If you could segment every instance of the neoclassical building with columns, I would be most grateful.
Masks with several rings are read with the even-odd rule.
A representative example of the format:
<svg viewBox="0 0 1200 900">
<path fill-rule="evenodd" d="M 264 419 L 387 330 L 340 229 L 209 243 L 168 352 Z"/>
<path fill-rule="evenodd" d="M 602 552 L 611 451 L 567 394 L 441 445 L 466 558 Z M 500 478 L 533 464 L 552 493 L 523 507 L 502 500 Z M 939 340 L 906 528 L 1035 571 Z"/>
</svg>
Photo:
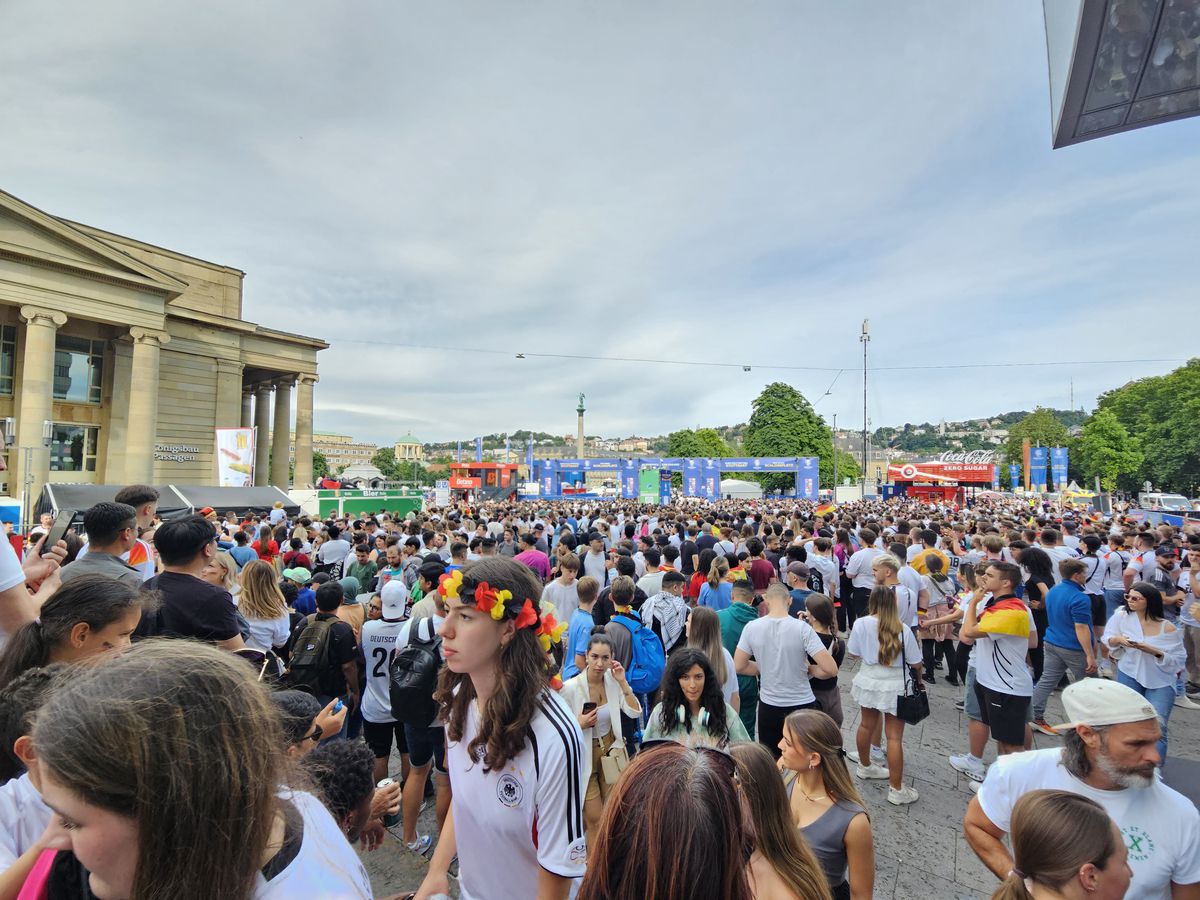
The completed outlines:
<svg viewBox="0 0 1200 900">
<path fill-rule="evenodd" d="M 254 484 L 289 487 L 289 431 L 295 431 L 295 486 L 312 483 L 313 392 L 317 381 L 317 353 L 329 345 L 318 339 L 269 329 L 241 319 L 243 271 L 55 217 L 0 191 L 0 419 L 12 417 L 16 430 L 6 450 L 5 494 L 18 498 L 25 489 L 36 499 L 44 482 L 216 484 L 215 427 L 258 426 Z"/>
</svg>

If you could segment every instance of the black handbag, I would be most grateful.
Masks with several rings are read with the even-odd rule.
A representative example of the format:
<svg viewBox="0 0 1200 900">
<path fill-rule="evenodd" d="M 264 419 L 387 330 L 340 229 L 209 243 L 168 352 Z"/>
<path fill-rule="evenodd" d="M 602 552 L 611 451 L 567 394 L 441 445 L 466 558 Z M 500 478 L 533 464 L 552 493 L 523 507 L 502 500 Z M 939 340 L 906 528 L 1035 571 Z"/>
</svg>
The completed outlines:
<svg viewBox="0 0 1200 900">
<path fill-rule="evenodd" d="M 930 709 L 928 695 L 923 685 L 918 685 L 912 677 L 905 655 L 903 635 L 901 635 L 902 665 L 902 670 L 904 677 L 904 692 L 897 696 L 896 717 L 908 724 L 915 725 L 922 721 L 930 715 Z"/>
</svg>

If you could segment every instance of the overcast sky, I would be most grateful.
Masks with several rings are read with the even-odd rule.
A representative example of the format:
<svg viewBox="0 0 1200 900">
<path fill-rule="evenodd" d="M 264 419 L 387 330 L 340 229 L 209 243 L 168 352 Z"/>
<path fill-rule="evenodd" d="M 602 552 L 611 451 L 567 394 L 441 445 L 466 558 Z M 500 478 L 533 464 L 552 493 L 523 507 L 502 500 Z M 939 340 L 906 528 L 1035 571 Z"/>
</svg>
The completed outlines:
<svg viewBox="0 0 1200 900">
<path fill-rule="evenodd" d="M 861 319 L 871 318 L 871 426 L 972 417 L 1038 405 L 1067 406 L 1072 377 L 1076 407 L 1130 378 L 1167 371 L 1173 364 L 1125 362 L 1194 354 L 1200 124 L 1193 118 L 1052 152 L 1043 18 L 1036 0 L 872 2 L 397 2 L 5 2 L 1 4 L 0 187 L 46 211 L 245 270 L 244 318 L 331 342 L 321 356 L 315 427 L 385 444 L 410 430 L 426 442 L 523 428 L 573 434 L 577 393 L 587 393 L 588 433 L 621 436 L 744 421 L 764 384 L 787 379 L 843 427 L 862 426 Z M 1106 366 L 885 372 L 887 366 L 1102 359 Z M 717 367 L 525 357 L 517 352 L 734 363 Z"/>
</svg>

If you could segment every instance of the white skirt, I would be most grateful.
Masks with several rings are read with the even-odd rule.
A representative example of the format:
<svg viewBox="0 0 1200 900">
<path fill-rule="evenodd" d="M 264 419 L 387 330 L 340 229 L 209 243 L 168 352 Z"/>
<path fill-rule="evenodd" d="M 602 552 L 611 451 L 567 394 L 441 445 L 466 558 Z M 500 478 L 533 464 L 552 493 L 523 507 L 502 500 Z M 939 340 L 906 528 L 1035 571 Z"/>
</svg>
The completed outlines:
<svg viewBox="0 0 1200 900">
<path fill-rule="evenodd" d="M 904 691 L 904 675 L 902 669 L 898 667 L 875 665 L 864 663 L 852 681 L 851 696 L 862 708 L 877 710 L 894 715 L 896 711 L 898 695 Z"/>
</svg>

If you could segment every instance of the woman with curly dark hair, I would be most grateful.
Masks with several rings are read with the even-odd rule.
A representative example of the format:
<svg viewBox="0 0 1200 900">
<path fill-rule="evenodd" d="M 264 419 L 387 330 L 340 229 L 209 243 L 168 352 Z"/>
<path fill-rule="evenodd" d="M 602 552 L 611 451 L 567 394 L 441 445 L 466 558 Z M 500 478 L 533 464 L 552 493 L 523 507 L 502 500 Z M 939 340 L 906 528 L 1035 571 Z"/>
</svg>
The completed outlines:
<svg viewBox="0 0 1200 900">
<path fill-rule="evenodd" d="M 583 813 L 586 760 L 582 731 L 566 703 L 548 686 L 547 651 L 566 628 L 540 609 L 541 584 L 529 568 L 504 557 L 488 557 L 442 576 L 438 588 L 447 612 L 439 631 L 445 663 L 434 698 L 442 705 L 447 735 L 447 770 L 453 784 L 453 800 L 427 875 L 416 896 L 419 900 L 448 892 L 447 868 L 458 855 L 460 897 L 519 900 L 567 897 L 572 879 L 585 873 L 586 844 Z"/>
<path fill-rule="evenodd" d="M 662 701 L 652 710 L 643 740 L 673 740 L 688 744 L 725 746 L 730 743 L 750 741 L 740 717 L 725 701 L 721 683 L 717 678 L 707 654 L 697 648 L 686 647 L 674 652 L 668 659 L 662 682 Z"/>
</svg>

